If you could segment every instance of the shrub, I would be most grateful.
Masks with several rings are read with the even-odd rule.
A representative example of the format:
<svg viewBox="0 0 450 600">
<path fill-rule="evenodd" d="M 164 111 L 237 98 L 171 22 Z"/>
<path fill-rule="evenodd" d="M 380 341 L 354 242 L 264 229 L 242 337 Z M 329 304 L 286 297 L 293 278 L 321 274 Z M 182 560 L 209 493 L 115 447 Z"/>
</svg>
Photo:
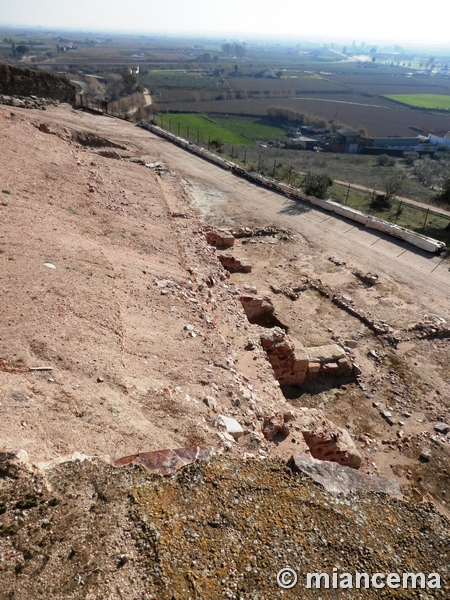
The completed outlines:
<svg viewBox="0 0 450 600">
<path fill-rule="evenodd" d="M 395 166 L 395 158 L 391 157 L 386 154 L 382 154 L 378 156 L 377 164 L 380 166 Z"/>
<path fill-rule="evenodd" d="M 385 196 L 388 201 L 394 196 L 400 194 L 403 189 L 405 181 L 405 176 L 401 171 L 395 170 L 386 177 L 384 185 L 385 189 Z"/>
<path fill-rule="evenodd" d="M 444 181 L 442 188 L 442 190 L 440 193 L 433 197 L 433 201 L 437 204 L 446 206 L 450 206 L 450 177 Z"/>
<path fill-rule="evenodd" d="M 418 152 L 413 150 L 411 151 L 407 151 L 403 152 L 403 158 L 405 162 L 408 166 L 413 166 L 414 162 L 420 158 L 420 156 Z"/>
<path fill-rule="evenodd" d="M 332 178 L 324 173 L 322 174 L 309 174 L 302 184 L 303 189 L 306 194 L 321 199 L 326 199 L 328 192 L 328 188 L 332 186 L 333 182 Z"/>
<path fill-rule="evenodd" d="M 375 198 L 371 201 L 370 206 L 371 209 L 381 211 L 386 209 L 390 209 L 392 207 L 392 203 L 391 198 L 384 194 L 377 194 Z"/>
</svg>

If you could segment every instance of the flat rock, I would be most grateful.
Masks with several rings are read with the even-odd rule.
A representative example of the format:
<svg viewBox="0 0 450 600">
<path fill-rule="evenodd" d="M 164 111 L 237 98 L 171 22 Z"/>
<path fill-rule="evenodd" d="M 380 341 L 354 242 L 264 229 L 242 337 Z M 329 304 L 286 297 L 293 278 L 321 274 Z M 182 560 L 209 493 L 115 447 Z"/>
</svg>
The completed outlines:
<svg viewBox="0 0 450 600">
<path fill-rule="evenodd" d="M 165 475 L 169 475 L 174 473 L 181 468 L 198 460 L 207 460 L 213 455 L 214 451 L 212 447 L 202 447 L 197 446 L 193 447 L 176 449 L 169 449 L 158 451 L 141 453 L 120 458 L 113 463 L 116 466 L 123 466 L 129 464 L 142 464 L 149 472 Z"/>
<path fill-rule="evenodd" d="M 448 424 L 441 422 L 439 423 L 438 423 L 434 426 L 434 430 L 439 433 L 443 435 L 445 435 L 450 432 L 450 427 Z"/>
<path fill-rule="evenodd" d="M 234 439 L 239 439 L 243 435 L 244 431 L 240 424 L 236 419 L 222 415 L 219 415 L 217 419 L 217 425 L 220 427 L 224 427 L 229 434 L 233 436 Z"/>
<path fill-rule="evenodd" d="M 5 451 L 0 452 L 0 462 L 7 461 L 11 461 L 28 462 L 28 452 L 23 449 L 19 449 L 21 450 Z"/>
<path fill-rule="evenodd" d="M 336 344 L 331 344 L 331 345 L 312 347 L 308 347 L 306 351 L 310 362 L 317 362 L 321 363 L 334 362 L 341 358 L 345 358 L 345 353 L 344 349 Z"/>
<path fill-rule="evenodd" d="M 354 469 L 328 461 L 321 461 L 300 453 L 300 455 L 293 455 L 289 464 L 297 471 L 306 475 L 319 484 L 329 492 L 346 494 L 353 493 L 359 490 L 384 493 L 401 500 L 402 496 L 400 485 L 394 480 L 382 476 L 368 475 Z"/>
</svg>

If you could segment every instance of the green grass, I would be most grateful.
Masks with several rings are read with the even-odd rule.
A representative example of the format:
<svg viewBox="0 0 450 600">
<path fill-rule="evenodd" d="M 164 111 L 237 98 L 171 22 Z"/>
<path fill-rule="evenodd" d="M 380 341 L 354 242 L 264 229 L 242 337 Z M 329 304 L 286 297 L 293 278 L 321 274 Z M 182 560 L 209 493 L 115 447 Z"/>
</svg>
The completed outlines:
<svg viewBox="0 0 450 600">
<path fill-rule="evenodd" d="M 247 118 L 217 117 L 215 116 L 211 119 L 221 126 L 237 134 L 243 135 L 253 140 L 271 140 L 284 138 L 285 132 L 282 128 L 273 126 L 263 123 L 259 120 Z"/>
<path fill-rule="evenodd" d="M 386 95 L 385 97 L 409 106 L 418 108 L 450 110 L 450 95 L 438 94 L 404 94 L 399 95 Z"/>
<path fill-rule="evenodd" d="M 178 71 L 170 72 L 152 71 L 145 75 L 141 75 L 140 79 L 141 83 L 152 90 L 161 88 L 172 89 L 185 89 L 197 91 L 200 90 L 222 90 L 223 86 L 220 78 L 198 73 L 186 73 Z"/>
<path fill-rule="evenodd" d="M 249 138 L 225 128 L 207 117 L 197 114 L 180 114 L 168 113 L 159 115 L 155 119 L 157 125 L 161 125 L 166 129 L 185 138 L 188 138 L 188 127 L 189 129 L 189 140 L 196 142 L 198 138 L 200 143 L 208 143 L 208 140 L 219 139 L 222 143 L 236 145 L 251 145 L 255 142 Z"/>
</svg>

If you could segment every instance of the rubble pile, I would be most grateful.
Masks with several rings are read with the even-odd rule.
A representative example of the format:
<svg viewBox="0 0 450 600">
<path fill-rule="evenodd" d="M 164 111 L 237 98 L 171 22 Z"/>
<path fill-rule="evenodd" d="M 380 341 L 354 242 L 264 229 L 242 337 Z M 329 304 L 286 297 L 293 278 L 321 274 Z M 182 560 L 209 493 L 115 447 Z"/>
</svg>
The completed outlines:
<svg viewBox="0 0 450 600">
<path fill-rule="evenodd" d="M 365 284 L 369 286 L 375 285 L 375 284 L 379 283 L 379 279 L 377 274 L 371 273 L 370 272 L 364 273 L 357 269 L 353 269 L 352 272 L 355 276 L 356 277 Z"/>
<path fill-rule="evenodd" d="M 50 105 L 58 106 L 59 101 L 46 98 L 42 98 L 32 95 L 26 96 L 0 95 L 0 104 L 6 105 L 19 108 L 33 109 L 37 109 L 46 110 L 46 107 Z"/>
<path fill-rule="evenodd" d="M 433 317 L 425 315 L 424 320 L 409 327 L 408 331 L 418 332 L 421 339 L 425 338 L 429 339 L 436 338 L 446 338 L 450 337 L 450 327 L 446 321 L 446 320 L 441 317 Z"/>
<path fill-rule="evenodd" d="M 233 236 L 238 239 L 241 238 L 259 237 L 266 236 L 283 236 L 283 239 L 293 239 L 286 230 L 281 229 L 275 226 L 268 226 L 261 228 L 257 228 L 241 227 L 237 229 L 232 231 Z"/>
<path fill-rule="evenodd" d="M 294 455 L 290 468 L 281 459 L 245 460 L 221 456 L 187 465 L 169 477 L 150 473 L 141 465 L 130 464 L 119 468 L 97 460 L 76 460 L 42 471 L 11 463 L 0 464 L 0 513 L 1 597 L 29 598 L 46 597 L 56 600 L 110 597 L 168 600 L 197 597 L 209 600 L 271 598 L 295 598 L 316 599 L 318 590 L 306 587 L 306 573 L 331 573 L 335 565 L 345 570 L 372 573 L 439 573 L 441 589 L 403 589 L 402 598 L 447 598 L 449 594 L 449 520 L 438 514 L 431 504 L 417 504 L 400 500 L 398 486 L 384 478 L 365 476 L 354 469 Z M 298 584 L 290 591 L 277 586 L 277 573 L 288 565 L 298 571 Z M 361 587 L 357 598 L 374 598 L 374 589 Z"/>
</svg>

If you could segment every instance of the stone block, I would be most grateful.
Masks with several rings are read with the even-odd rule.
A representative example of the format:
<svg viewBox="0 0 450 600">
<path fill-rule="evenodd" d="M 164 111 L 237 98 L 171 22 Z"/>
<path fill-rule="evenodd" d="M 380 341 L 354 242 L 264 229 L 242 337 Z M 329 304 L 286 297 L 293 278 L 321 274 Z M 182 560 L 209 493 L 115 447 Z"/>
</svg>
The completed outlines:
<svg viewBox="0 0 450 600">
<path fill-rule="evenodd" d="M 221 245 L 227 247 L 232 247 L 234 244 L 235 239 L 230 233 L 229 235 L 225 235 L 221 237 Z"/>
<path fill-rule="evenodd" d="M 322 346 L 312 347 L 305 348 L 310 362 L 318 362 L 322 363 L 335 362 L 341 358 L 345 358 L 346 355 L 344 349 L 336 344 Z"/>
<path fill-rule="evenodd" d="M 331 374 L 335 374 L 339 371 L 339 367 L 337 363 L 333 362 L 327 362 L 329 363 L 325 363 L 321 364 L 321 368 L 320 370 L 325 373 Z"/>
<path fill-rule="evenodd" d="M 346 494 L 353 493 L 359 490 L 370 492 L 384 493 L 401 500 L 402 496 L 400 485 L 394 480 L 382 476 L 370 475 L 359 472 L 354 469 L 331 462 L 317 460 L 305 454 L 297 454 L 292 457 L 290 464 L 298 471 L 310 477 L 329 492 Z"/>
<path fill-rule="evenodd" d="M 302 431 L 303 436 L 308 446 L 313 457 L 320 460 L 326 460 L 350 467 L 358 469 L 362 463 L 362 458 L 353 441 L 347 431 L 324 419 L 321 424 L 306 429 Z"/>
<path fill-rule="evenodd" d="M 239 439 L 243 434 L 244 430 L 236 419 L 222 415 L 219 415 L 217 422 L 217 426 L 225 428 L 226 432 L 233 436 L 235 440 Z"/>
</svg>

